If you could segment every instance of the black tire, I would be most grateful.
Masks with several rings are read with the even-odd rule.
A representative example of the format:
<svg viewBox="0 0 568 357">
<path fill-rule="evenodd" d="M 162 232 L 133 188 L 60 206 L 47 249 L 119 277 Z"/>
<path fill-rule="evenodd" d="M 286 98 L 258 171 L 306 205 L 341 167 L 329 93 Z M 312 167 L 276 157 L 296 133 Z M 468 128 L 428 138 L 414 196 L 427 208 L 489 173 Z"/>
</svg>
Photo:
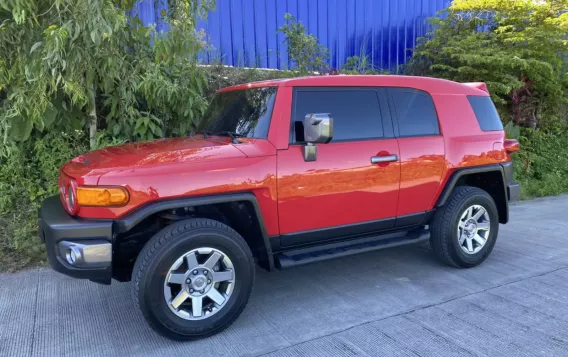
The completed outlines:
<svg viewBox="0 0 568 357">
<path fill-rule="evenodd" d="M 493 198 L 485 191 L 477 187 L 463 186 L 455 188 L 444 206 L 437 210 L 430 226 L 431 237 L 430 242 L 433 249 L 436 254 L 441 261 L 451 266 L 462 268 L 467 268 L 476 266 L 482 263 L 490 254 L 494 247 L 498 235 L 499 223 L 498 212 Z M 457 233 L 459 221 L 466 209 L 473 205 L 480 205 L 486 210 L 489 216 L 489 223 L 490 229 L 487 241 L 481 250 L 474 254 L 468 254 L 463 251 L 460 246 Z"/>
<path fill-rule="evenodd" d="M 237 319 L 247 304 L 253 288 L 255 275 L 255 266 L 252 254 L 246 242 L 238 233 L 228 226 L 215 220 L 198 218 L 193 218 L 174 223 L 161 230 L 150 239 L 140 253 L 135 264 L 132 275 L 133 286 L 132 290 L 134 301 L 151 327 L 163 336 L 177 340 L 189 340 L 206 337 L 217 333 L 226 328 Z M 189 251 L 203 247 L 208 247 L 220 250 L 229 257 L 233 265 L 235 273 L 235 283 L 231 296 L 220 311 L 202 320 L 187 320 L 178 316 L 171 311 L 164 297 L 164 282 L 170 268 L 175 261 Z"/>
</svg>

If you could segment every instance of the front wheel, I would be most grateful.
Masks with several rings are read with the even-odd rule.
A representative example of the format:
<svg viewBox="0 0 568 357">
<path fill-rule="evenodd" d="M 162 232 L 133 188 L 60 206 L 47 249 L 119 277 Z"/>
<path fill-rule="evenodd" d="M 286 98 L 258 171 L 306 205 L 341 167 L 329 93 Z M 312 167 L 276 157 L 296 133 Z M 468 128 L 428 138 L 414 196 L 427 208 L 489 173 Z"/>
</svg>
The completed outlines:
<svg viewBox="0 0 568 357">
<path fill-rule="evenodd" d="M 498 212 L 493 198 L 485 191 L 477 187 L 461 186 L 455 188 L 445 205 L 436 212 L 431 225 L 431 245 L 437 256 L 445 263 L 452 266 L 467 268 L 481 264 L 490 254 L 496 242 L 499 226 Z"/>
<path fill-rule="evenodd" d="M 234 230 L 218 221 L 194 218 L 174 223 L 157 233 L 146 245 L 138 257 L 133 272 L 133 291 L 134 299 L 151 327 L 164 336 L 179 340 L 186 340 L 204 337 L 217 333 L 230 325 L 240 314 L 248 302 L 254 282 L 254 262 L 251 251 L 242 237 Z"/>
</svg>

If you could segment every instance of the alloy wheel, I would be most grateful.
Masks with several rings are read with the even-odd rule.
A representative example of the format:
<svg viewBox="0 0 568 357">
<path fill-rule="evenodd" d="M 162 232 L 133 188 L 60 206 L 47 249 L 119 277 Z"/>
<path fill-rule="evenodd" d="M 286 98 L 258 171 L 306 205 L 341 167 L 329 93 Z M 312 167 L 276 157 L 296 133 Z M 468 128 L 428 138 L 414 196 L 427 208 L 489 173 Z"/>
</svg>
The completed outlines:
<svg viewBox="0 0 568 357">
<path fill-rule="evenodd" d="M 220 311 L 227 303 L 230 298 L 235 286 L 235 273 L 233 265 L 228 256 L 218 249 L 203 247 L 188 252 L 176 260 L 169 270 L 164 283 L 164 297 L 170 310 L 180 317 L 187 320 L 201 320 L 209 317 Z"/>
<path fill-rule="evenodd" d="M 485 245 L 489 237 L 490 229 L 490 221 L 489 214 L 483 206 L 479 205 L 472 205 L 465 210 L 459 221 L 457 231 L 458 242 L 462 251 L 468 254 L 474 254 L 480 251 Z"/>
</svg>

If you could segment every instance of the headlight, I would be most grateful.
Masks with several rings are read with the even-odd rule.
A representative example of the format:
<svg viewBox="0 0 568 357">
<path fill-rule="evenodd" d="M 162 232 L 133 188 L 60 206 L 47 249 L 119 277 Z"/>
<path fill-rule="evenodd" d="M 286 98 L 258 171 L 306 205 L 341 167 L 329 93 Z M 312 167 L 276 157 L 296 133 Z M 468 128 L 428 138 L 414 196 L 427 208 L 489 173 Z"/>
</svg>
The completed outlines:
<svg viewBox="0 0 568 357">
<path fill-rule="evenodd" d="M 125 188 L 120 186 L 110 187 L 97 186 L 95 187 L 77 187 L 77 201 L 78 205 L 83 206 L 107 207 L 110 206 L 122 206 L 129 202 L 129 193 Z"/>
</svg>

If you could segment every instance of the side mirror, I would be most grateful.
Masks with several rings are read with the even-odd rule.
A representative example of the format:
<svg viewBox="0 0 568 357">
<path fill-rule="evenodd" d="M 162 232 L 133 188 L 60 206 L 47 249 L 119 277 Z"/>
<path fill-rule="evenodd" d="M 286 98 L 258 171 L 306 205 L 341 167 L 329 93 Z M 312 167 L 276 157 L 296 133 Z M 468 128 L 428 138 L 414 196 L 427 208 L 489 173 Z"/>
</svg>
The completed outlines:
<svg viewBox="0 0 568 357">
<path fill-rule="evenodd" d="M 303 125 L 304 127 L 304 138 L 306 143 L 302 148 L 303 155 L 306 162 L 311 161 L 315 161 L 317 158 L 317 148 L 313 143 L 329 143 L 333 137 L 333 118 L 327 113 L 317 113 L 315 114 L 309 114 L 305 116 Z"/>
<path fill-rule="evenodd" d="M 316 113 L 314 114 L 307 114 L 304 119 L 304 134 L 305 142 L 310 143 L 327 143 L 331 141 L 333 137 L 333 119 L 329 113 Z"/>
</svg>

